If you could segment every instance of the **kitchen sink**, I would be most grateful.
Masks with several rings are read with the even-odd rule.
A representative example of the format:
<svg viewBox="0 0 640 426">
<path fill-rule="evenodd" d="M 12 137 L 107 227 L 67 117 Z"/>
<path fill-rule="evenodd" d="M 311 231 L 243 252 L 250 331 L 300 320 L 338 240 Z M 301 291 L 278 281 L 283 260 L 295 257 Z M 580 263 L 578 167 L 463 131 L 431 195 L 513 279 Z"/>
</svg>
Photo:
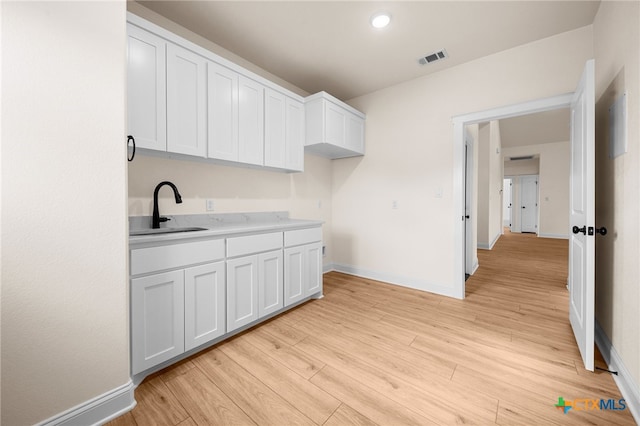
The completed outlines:
<svg viewBox="0 0 640 426">
<path fill-rule="evenodd" d="M 176 233 L 189 232 L 209 230 L 207 228 L 195 227 L 183 227 L 181 228 L 168 228 L 150 229 L 134 230 L 129 232 L 129 236 L 137 236 L 165 234 Z"/>
</svg>

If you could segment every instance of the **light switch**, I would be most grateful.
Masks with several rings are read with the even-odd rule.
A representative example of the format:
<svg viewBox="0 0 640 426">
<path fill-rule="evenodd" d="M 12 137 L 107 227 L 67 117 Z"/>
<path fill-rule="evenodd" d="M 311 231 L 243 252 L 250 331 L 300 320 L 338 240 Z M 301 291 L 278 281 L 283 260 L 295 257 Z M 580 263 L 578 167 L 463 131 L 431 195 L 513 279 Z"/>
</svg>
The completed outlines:
<svg viewBox="0 0 640 426">
<path fill-rule="evenodd" d="M 206 202 L 206 211 L 214 211 L 214 200 L 210 199 L 207 199 Z"/>
</svg>

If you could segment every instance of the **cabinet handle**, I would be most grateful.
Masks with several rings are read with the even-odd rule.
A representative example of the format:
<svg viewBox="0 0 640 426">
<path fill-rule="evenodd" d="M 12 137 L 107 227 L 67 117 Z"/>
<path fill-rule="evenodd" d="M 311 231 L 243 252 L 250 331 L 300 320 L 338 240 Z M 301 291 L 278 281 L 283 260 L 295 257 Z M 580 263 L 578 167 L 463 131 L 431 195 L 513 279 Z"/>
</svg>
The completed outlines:
<svg viewBox="0 0 640 426">
<path fill-rule="evenodd" d="M 130 141 L 132 144 L 133 149 L 130 157 L 128 156 L 127 158 L 129 162 L 133 161 L 136 151 L 136 146 L 134 137 L 132 135 L 128 135 L 127 138 L 127 146 L 128 148 Z"/>
</svg>

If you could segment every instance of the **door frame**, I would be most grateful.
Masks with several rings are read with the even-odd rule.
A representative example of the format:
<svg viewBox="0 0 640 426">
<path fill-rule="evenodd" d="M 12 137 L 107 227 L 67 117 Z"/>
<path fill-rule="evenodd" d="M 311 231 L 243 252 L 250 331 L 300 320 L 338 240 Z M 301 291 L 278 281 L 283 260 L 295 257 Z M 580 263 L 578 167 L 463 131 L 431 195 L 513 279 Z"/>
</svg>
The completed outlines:
<svg viewBox="0 0 640 426">
<path fill-rule="evenodd" d="M 474 174 L 475 150 L 475 142 L 472 136 L 465 129 L 465 172 L 464 191 L 465 205 L 465 273 L 472 276 L 478 268 L 477 249 L 477 245 L 473 236 L 477 231 L 476 226 L 477 206 L 474 202 L 475 188 Z M 466 216 L 471 216 L 468 220 Z"/>
<path fill-rule="evenodd" d="M 452 117 L 453 129 L 453 188 L 454 210 L 454 268 L 453 273 L 454 281 L 451 295 L 456 298 L 465 299 L 465 261 L 466 257 L 465 248 L 465 196 L 464 185 L 466 174 L 465 165 L 465 126 L 482 122 L 508 118 L 540 112 L 571 107 L 573 92 L 561 95 L 514 104 L 491 109 Z"/>
</svg>

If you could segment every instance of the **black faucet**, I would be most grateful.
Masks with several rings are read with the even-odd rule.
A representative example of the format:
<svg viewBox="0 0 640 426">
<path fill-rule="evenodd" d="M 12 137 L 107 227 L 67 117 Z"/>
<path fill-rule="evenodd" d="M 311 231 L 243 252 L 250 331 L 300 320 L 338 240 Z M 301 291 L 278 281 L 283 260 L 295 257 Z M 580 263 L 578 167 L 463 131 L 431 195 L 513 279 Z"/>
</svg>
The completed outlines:
<svg viewBox="0 0 640 426">
<path fill-rule="evenodd" d="M 182 199 L 180 195 L 176 186 L 171 182 L 167 181 L 163 181 L 157 185 L 154 191 L 154 202 L 153 209 L 152 228 L 156 229 L 160 227 L 160 222 L 165 222 L 171 219 L 164 217 L 160 217 L 159 213 L 158 204 L 158 193 L 161 187 L 165 185 L 169 185 L 172 189 L 174 193 L 176 203 L 178 204 L 182 203 Z"/>
</svg>

